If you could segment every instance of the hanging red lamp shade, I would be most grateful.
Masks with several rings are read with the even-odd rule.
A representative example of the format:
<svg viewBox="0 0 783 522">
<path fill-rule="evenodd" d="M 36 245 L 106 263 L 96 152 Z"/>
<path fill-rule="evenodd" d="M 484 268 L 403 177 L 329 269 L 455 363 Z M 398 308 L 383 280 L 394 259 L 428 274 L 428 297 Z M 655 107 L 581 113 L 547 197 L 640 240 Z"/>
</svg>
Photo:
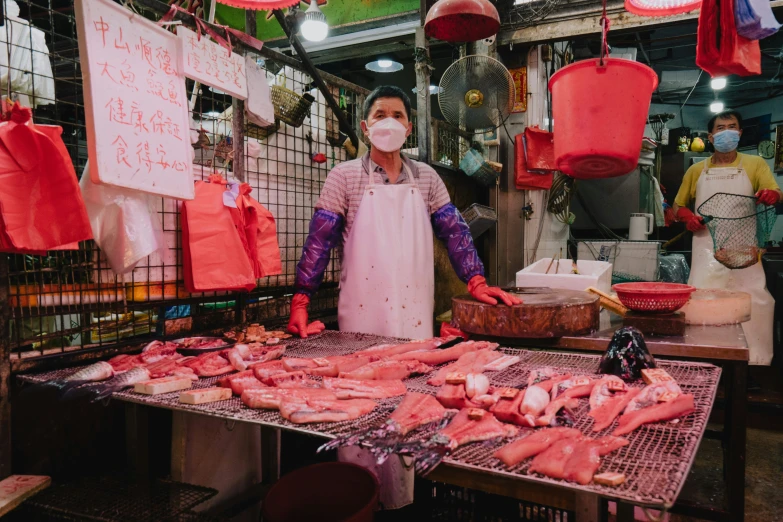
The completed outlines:
<svg viewBox="0 0 783 522">
<path fill-rule="evenodd" d="M 465 42 L 481 40 L 495 35 L 500 27 L 500 20 L 498 12 L 494 5 L 487 0 L 438 0 L 427 14 L 425 25 L 425 34 L 430 37 L 449 42 Z"/>
<path fill-rule="evenodd" d="M 630 12 L 637 15 L 654 17 L 667 16 L 684 13 L 696 10 L 701 6 L 702 0 L 625 0 L 625 9 Z"/>
<path fill-rule="evenodd" d="M 299 4 L 301 0 L 216 0 L 220 3 L 234 7 L 253 10 L 272 10 L 290 7 Z"/>
</svg>

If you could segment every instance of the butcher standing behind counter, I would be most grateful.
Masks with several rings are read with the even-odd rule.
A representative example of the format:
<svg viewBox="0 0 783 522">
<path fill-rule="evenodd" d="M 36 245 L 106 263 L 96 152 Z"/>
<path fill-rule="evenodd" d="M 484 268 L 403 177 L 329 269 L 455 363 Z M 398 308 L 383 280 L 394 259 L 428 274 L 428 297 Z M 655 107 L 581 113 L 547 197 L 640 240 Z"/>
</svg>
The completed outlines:
<svg viewBox="0 0 783 522">
<path fill-rule="evenodd" d="M 518 298 L 486 283 L 483 265 L 476 251 L 469 228 L 457 209 L 450 201 L 445 185 L 431 166 L 403 157 L 400 151 L 412 130 L 410 100 L 402 90 L 393 86 L 380 86 L 367 96 L 363 109 L 362 130 L 371 142 L 371 151 L 360 158 L 339 164 L 329 173 L 317 204 L 297 270 L 288 331 L 302 337 L 322 331 L 325 326 L 321 322 L 308 323 L 307 306 L 321 283 L 333 248 L 341 246 L 342 257 L 338 317 L 340 330 L 410 339 L 427 338 L 433 336 L 434 284 L 433 232 L 446 246 L 452 266 L 473 297 L 488 304 L 497 304 L 498 299 L 510 306 L 521 302 Z M 382 467 L 377 467 L 371 454 L 358 448 L 341 448 L 340 458 L 373 468 L 382 485 L 381 502 L 386 509 L 400 508 L 413 501 L 413 469 L 398 459 L 389 459 Z"/>
</svg>

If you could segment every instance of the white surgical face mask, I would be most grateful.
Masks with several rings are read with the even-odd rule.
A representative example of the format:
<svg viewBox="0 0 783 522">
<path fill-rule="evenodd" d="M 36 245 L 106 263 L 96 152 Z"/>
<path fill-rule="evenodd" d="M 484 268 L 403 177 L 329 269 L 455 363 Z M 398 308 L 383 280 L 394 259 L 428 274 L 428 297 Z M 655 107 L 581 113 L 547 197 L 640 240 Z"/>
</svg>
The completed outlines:
<svg viewBox="0 0 783 522">
<path fill-rule="evenodd" d="M 392 152 L 399 151 L 402 147 L 406 140 L 408 129 L 401 123 L 394 118 L 388 117 L 377 122 L 368 128 L 370 141 L 374 147 L 384 152 Z"/>
</svg>

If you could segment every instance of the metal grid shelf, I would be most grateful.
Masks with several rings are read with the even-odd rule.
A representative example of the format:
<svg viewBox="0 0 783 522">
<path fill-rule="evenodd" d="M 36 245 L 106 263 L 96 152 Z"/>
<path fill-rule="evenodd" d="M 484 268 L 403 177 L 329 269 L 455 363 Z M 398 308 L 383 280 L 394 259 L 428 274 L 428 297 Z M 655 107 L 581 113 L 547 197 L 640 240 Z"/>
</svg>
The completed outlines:
<svg viewBox="0 0 783 522">
<path fill-rule="evenodd" d="M 604 497 L 656 508 L 668 508 L 673 505 L 684 483 L 693 461 L 715 400 L 721 369 L 711 364 L 669 361 L 658 362 L 679 383 L 684 392 L 694 394 L 696 412 L 674 423 L 645 425 L 627 435 L 629 445 L 603 458 L 599 472 L 617 472 L 626 474 L 626 482 L 617 488 L 594 484 L 583 486 L 528 473 L 529 461 L 508 470 L 491 455 L 508 440 L 463 446 L 444 460 L 449 464 L 482 473 L 596 493 Z M 382 399 L 373 412 L 355 421 L 304 425 L 296 425 L 285 420 L 275 411 L 253 410 L 245 407 L 237 396 L 225 401 L 194 406 L 179 404 L 177 393 L 146 396 L 129 391 L 114 394 L 116 399 L 174 410 L 187 411 L 224 419 L 230 422 L 250 422 L 330 438 L 380 426 L 402 398 Z M 504 353 L 521 356 L 519 363 L 503 371 L 489 374 L 492 385 L 518 387 L 526 383 L 530 370 L 547 366 L 581 375 L 596 375 L 600 356 L 514 349 L 503 349 Z M 328 331 L 318 336 L 290 342 L 285 354 L 296 357 L 318 357 L 350 353 L 396 339 L 367 335 Z M 576 425 L 585 435 L 598 437 L 612 433 L 612 426 L 601 432 L 592 433 L 588 401 L 582 399 L 575 413 Z M 426 384 L 428 376 L 424 375 L 405 380 L 408 390 L 436 395 L 438 388 Z M 54 371 L 24 378 L 37 382 L 65 376 L 74 369 Z M 424 440 L 434 434 L 423 429 L 409 435 L 407 440 Z M 194 388 L 212 387 L 218 378 L 207 378 L 194 383 Z"/>
<path fill-rule="evenodd" d="M 117 522 L 154 522 L 188 520 L 201 520 L 188 513 L 193 507 L 204 502 L 217 494 L 217 490 L 204 487 L 164 480 L 158 480 L 147 484 L 141 483 L 136 484 L 115 476 L 108 477 L 92 477 L 53 486 L 30 499 L 24 505 L 24 519 L 29 521 L 38 520 L 55 520 Z"/>
</svg>

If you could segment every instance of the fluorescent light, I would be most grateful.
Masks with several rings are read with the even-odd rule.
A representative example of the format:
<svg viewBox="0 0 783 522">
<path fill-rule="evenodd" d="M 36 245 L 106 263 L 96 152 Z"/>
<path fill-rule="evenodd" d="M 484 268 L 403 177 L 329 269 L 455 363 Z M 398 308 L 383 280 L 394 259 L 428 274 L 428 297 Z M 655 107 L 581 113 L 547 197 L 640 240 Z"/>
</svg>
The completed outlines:
<svg viewBox="0 0 783 522">
<path fill-rule="evenodd" d="M 220 116 L 221 116 L 222 113 L 220 112 L 214 111 L 210 111 L 203 114 L 203 116 L 210 118 L 216 118 Z"/>
<path fill-rule="evenodd" d="M 429 85 L 429 92 L 431 95 L 438 94 L 443 91 L 442 90 L 439 86 L 434 85 L 430 84 L 432 85 Z M 412 90 L 412 91 L 415 95 L 418 91 L 416 87 L 415 86 Z"/>
<path fill-rule="evenodd" d="M 398 72 L 404 68 L 402 64 L 389 59 L 380 59 L 367 63 L 365 67 L 366 69 L 374 72 L 385 73 Z"/>
<path fill-rule="evenodd" d="M 724 109 L 724 103 L 719 101 L 716 101 L 710 104 L 710 111 L 713 113 L 719 113 L 723 111 Z"/>
<path fill-rule="evenodd" d="M 720 90 L 726 87 L 727 83 L 727 79 L 724 77 L 717 77 L 712 79 L 711 80 L 710 85 L 713 90 Z"/>
<path fill-rule="evenodd" d="M 515 0 L 514 5 L 520 5 L 532 3 L 536 0 Z"/>
<path fill-rule="evenodd" d="M 310 5 L 305 13 L 305 19 L 301 25 L 301 33 L 306 40 L 317 42 L 324 40 L 328 33 L 328 26 L 325 15 L 323 14 L 318 6 L 318 0 L 310 0 Z"/>
</svg>

